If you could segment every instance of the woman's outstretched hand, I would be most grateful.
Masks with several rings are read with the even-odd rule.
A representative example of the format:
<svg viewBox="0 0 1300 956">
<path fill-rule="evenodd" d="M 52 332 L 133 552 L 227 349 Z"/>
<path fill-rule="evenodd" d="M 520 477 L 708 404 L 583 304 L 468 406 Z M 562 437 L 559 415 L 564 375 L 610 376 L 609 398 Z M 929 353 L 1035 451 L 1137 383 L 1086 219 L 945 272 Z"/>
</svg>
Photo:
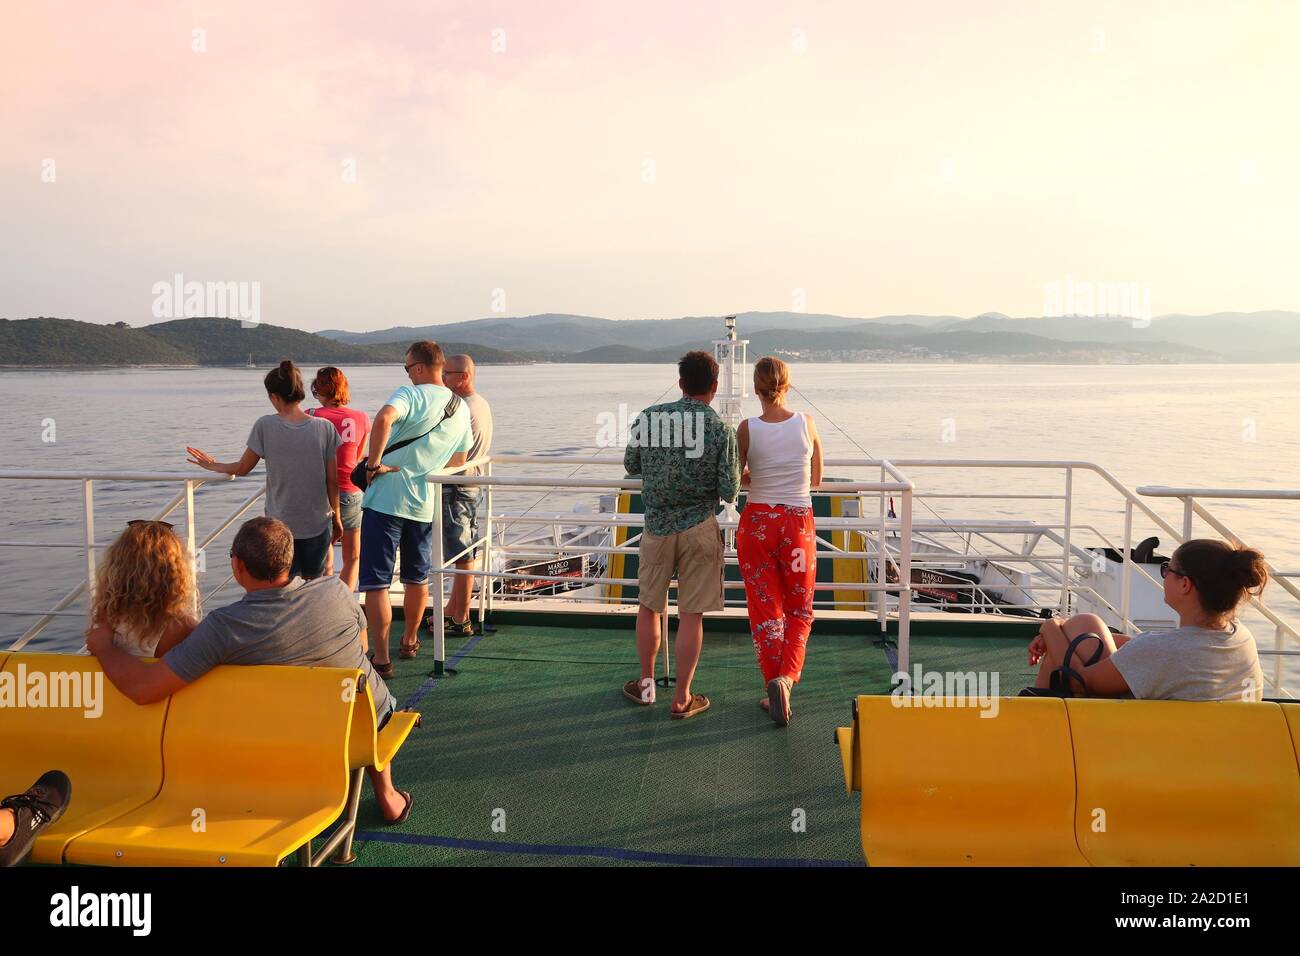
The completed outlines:
<svg viewBox="0 0 1300 956">
<path fill-rule="evenodd" d="M 194 447 L 187 446 L 186 450 L 191 457 L 187 461 L 210 471 L 219 471 L 218 467 L 219 463 L 211 456 L 204 452 Z"/>
</svg>

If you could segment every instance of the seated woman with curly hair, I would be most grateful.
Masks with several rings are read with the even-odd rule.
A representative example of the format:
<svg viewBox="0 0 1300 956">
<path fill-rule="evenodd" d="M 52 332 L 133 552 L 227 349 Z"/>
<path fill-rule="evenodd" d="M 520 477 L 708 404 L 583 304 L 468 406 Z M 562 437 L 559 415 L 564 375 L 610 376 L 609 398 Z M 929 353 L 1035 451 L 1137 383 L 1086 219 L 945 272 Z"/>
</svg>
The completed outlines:
<svg viewBox="0 0 1300 956">
<path fill-rule="evenodd" d="M 192 562 L 180 540 L 165 521 L 132 521 L 107 550 L 98 568 L 91 617 L 95 627 L 111 630 L 115 646 L 137 657 L 159 657 L 186 638 L 197 624 L 193 611 L 195 604 L 195 586 Z"/>
</svg>

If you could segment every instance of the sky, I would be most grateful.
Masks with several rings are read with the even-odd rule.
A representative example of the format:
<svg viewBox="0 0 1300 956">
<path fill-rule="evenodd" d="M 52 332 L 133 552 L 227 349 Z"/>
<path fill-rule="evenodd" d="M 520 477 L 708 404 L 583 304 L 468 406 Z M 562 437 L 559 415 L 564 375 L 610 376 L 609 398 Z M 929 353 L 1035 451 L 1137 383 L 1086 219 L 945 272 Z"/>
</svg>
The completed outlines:
<svg viewBox="0 0 1300 956">
<path fill-rule="evenodd" d="M 0 317 L 49 316 L 140 325 L 177 315 L 158 283 L 234 283 L 257 292 L 261 322 L 310 330 L 432 324 L 499 315 L 565 312 L 621 319 L 786 310 L 844 314 L 1045 314 L 1067 284 L 1123 285 L 1145 294 L 1151 313 L 1300 309 L 1300 125 L 1294 121 L 1300 75 L 1300 2 L 1226 0 L 810 2 L 586 2 L 154 2 L 9 3 L 0 44 Z"/>
</svg>

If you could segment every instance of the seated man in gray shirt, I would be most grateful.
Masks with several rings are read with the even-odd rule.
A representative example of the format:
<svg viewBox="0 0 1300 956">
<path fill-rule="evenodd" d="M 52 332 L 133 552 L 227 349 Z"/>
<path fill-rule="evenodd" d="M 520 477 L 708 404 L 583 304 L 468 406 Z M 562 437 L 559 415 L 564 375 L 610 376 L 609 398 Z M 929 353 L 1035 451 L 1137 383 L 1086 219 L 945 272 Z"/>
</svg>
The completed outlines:
<svg viewBox="0 0 1300 956">
<path fill-rule="evenodd" d="M 259 517 L 246 522 L 236 535 L 230 556 L 234 576 L 246 593 L 237 603 L 210 612 L 181 643 L 169 650 L 158 664 L 148 664 L 114 646 L 110 627 L 96 626 L 86 632 L 87 646 L 117 689 L 137 704 L 149 704 L 179 692 L 217 665 L 289 665 L 356 668 L 364 671 L 381 729 L 397 707 L 395 700 L 366 657 L 365 616 L 351 594 L 336 576 L 307 580 L 289 576 L 294 540 L 288 527 L 275 518 Z M 383 772 L 367 769 L 382 815 L 390 823 L 403 823 L 410 814 L 412 796 L 393 787 L 390 764 Z"/>
</svg>

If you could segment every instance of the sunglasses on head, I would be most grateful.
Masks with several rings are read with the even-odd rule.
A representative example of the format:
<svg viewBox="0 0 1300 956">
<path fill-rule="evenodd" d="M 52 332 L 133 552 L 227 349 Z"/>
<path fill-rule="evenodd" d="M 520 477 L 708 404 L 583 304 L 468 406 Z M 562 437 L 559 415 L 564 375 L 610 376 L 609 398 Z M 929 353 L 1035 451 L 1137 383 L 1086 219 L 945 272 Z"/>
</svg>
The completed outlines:
<svg viewBox="0 0 1300 956">
<path fill-rule="evenodd" d="M 128 526 L 145 525 L 155 524 L 160 525 L 170 530 L 174 530 L 174 525 L 166 521 L 151 519 L 134 519 L 127 522 Z"/>
</svg>

